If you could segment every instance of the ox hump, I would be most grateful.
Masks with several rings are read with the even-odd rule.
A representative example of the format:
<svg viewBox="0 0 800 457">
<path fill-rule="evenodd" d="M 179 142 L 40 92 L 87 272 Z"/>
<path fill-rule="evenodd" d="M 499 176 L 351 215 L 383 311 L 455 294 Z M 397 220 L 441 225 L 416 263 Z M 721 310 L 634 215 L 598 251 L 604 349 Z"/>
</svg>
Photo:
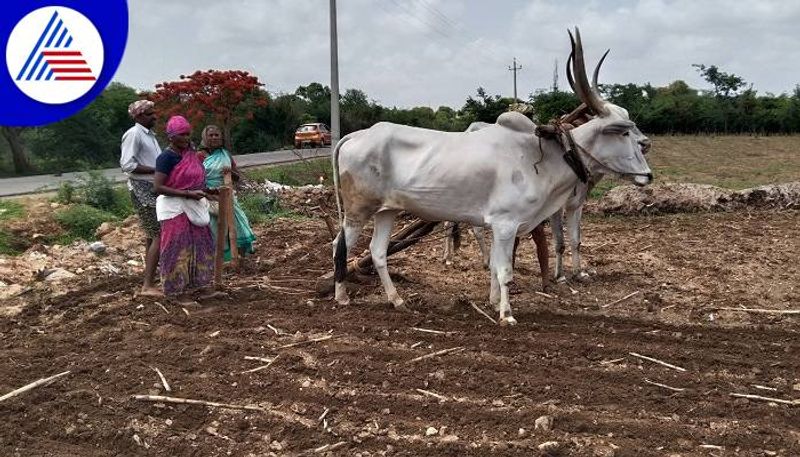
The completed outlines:
<svg viewBox="0 0 800 457">
<path fill-rule="evenodd" d="M 534 134 L 536 125 L 528 118 L 524 115 L 518 112 L 506 112 L 499 116 L 496 123 L 501 126 L 517 132 Z"/>
</svg>

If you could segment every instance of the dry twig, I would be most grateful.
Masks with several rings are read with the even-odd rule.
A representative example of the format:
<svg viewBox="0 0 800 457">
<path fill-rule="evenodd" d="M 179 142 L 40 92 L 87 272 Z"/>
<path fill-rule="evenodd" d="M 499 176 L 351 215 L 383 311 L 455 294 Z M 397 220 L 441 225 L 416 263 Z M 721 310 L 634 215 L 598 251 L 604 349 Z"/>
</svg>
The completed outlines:
<svg viewBox="0 0 800 457">
<path fill-rule="evenodd" d="M 800 310 L 788 310 L 766 309 L 743 308 L 723 307 L 719 307 L 718 310 L 735 311 L 741 312 L 770 314 L 791 315 L 800 314 Z"/>
<path fill-rule="evenodd" d="M 313 453 L 320 454 L 318 453 L 329 452 L 335 450 L 346 445 L 348 443 L 345 441 L 341 441 L 334 444 L 325 445 L 317 448 L 313 450 Z"/>
<path fill-rule="evenodd" d="M 171 314 L 170 313 L 166 307 L 162 304 L 161 303 L 156 301 L 157 302 L 153 302 L 157 305 L 167 314 Z"/>
<path fill-rule="evenodd" d="M 270 358 L 259 357 L 251 356 L 244 356 L 244 360 L 254 361 L 258 361 L 266 363 L 271 363 L 274 359 L 275 358 L 270 359 Z"/>
<path fill-rule="evenodd" d="M 534 293 L 541 296 L 552 299 L 554 299 L 559 298 L 555 296 L 544 292 L 536 291 Z"/>
<path fill-rule="evenodd" d="M 764 401 L 790 405 L 793 406 L 800 406 L 800 399 L 788 400 L 762 396 L 746 394 L 730 393 L 730 396 L 741 398 L 747 398 L 745 399 Z"/>
<path fill-rule="evenodd" d="M 420 393 L 424 395 L 433 397 L 441 401 L 446 401 L 447 397 L 427 390 L 421 389 L 414 389 L 419 393 Z"/>
<path fill-rule="evenodd" d="M 277 360 L 279 356 L 274 357 L 270 362 L 265 365 L 260 366 L 253 369 L 244 371 L 239 374 L 241 374 L 252 373 L 263 370 L 268 368 Z"/>
<path fill-rule="evenodd" d="M 675 365 L 670 364 L 660 360 L 642 355 L 634 352 L 629 352 L 630 355 L 641 359 L 656 363 L 669 368 L 683 372 L 687 371 L 686 369 Z"/>
<path fill-rule="evenodd" d="M 136 400 L 155 402 L 159 402 L 179 404 L 190 404 L 241 410 L 266 411 L 265 409 L 257 406 L 249 405 L 239 405 L 191 399 L 179 398 L 166 396 L 148 395 L 134 395 L 132 398 Z"/>
<path fill-rule="evenodd" d="M 166 392 L 171 392 L 171 389 L 165 377 L 159 369 L 153 366 L 151 366 L 151 370 L 152 369 L 157 373 Z"/>
<path fill-rule="evenodd" d="M 622 302 L 640 293 L 638 290 L 625 296 L 619 299 L 607 304 L 600 306 L 603 308 L 607 308 Z"/>
<path fill-rule="evenodd" d="M 473 302 L 470 302 L 470 305 L 477 311 L 482 315 L 485 317 L 494 324 L 497 324 L 497 321 L 490 316 Z"/>
<path fill-rule="evenodd" d="M 414 363 L 423 360 L 455 352 L 461 351 L 465 349 L 464 347 L 455 347 L 438 351 L 415 358 L 406 363 Z"/>
<path fill-rule="evenodd" d="M 314 343 L 329 340 L 334 338 L 338 338 L 339 336 L 329 335 L 324 337 L 292 343 L 278 347 L 277 349 L 283 349 L 297 346 L 301 345 Z"/>
<path fill-rule="evenodd" d="M 415 330 L 420 332 L 429 333 L 435 334 L 446 335 L 449 333 L 447 332 L 441 331 L 415 327 L 411 327 L 412 330 Z"/>
<path fill-rule="evenodd" d="M 604 360 L 598 363 L 602 364 L 600 365 L 605 365 L 617 363 L 625 360 L 624 356 L 623 358 L 619 358 L 610 360 Z"/>
<path fill-rule="evenodd" d="M 645 383 L 660 387 L 669 390 L 677 392 L 682 392 L 686 390 L 687 389 L 681 388 L 677 388 L 669 386 L 665 384 L 660 383 L 651 381 L 647 379 L 643 379 Z"/>
<path fill-rule="evenodd" d="M 24 386 L 14 390 L 0 397 L 0 402 L 13 397 L 40 386 L 46 385 L 70 373 L 72 371 L 66 371 L 47 378 L 43 378 L 28 384 Z"/>
</svg>

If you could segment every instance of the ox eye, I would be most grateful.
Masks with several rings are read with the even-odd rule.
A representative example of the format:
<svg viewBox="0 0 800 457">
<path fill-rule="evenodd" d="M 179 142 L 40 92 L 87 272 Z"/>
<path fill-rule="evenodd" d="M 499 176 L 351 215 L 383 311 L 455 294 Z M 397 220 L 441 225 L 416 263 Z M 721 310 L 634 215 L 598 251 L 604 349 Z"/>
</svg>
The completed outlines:
<svg viewBox="0 0 800 457">
<path fill-rule="evenodd" d="M 627 131 L 623 133 L 622 136 L 626 136 L 626 137 L 630 135 L 630 133 L 631 132 Z"/>
</svg>

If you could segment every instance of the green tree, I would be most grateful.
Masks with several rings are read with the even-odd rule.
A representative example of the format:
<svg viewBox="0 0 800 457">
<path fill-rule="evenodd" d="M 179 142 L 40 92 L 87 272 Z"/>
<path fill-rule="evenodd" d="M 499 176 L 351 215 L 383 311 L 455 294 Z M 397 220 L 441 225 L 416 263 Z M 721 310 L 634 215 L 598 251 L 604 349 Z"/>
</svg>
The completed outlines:
<svg viewBox="0 0 800 457">
<path fill-rule="evenodd" d="M 737 93 L 739 89 L 743 88 L 746 84 L 742 78 L 734 74 L 731 74 L 720 71 L 718 67 L 714 65 L 707 66 L 703 64 L 692 64 L 709 84 L 714 85 L 714 94 L 723 97 L 728 97 Z"/>
<path fill-rule="evenodd" d="M 25 128 L 21 127 L 4 126 L 0 126 L 0 133 L 6 141 L 8 143 L 13 165 L 14 174 L 26 174 L 33 170 L 24 145 L 22 134 Z"/>
<path fill-rule="evenodd" d="M 564 92 L 557 90 L 540 90 L 531 96 L 530 103 L 533 107 L 535 121 L 542 123 L 546 123 L 552 120 L 570 112 L 580 105 L 580 101 L 577 96 L 570 92 Z"/>
<path fill-rule="evenodd" d="M 477 97 L 468 96 L 465 104 L 462 108 L 462 114 L 470 118 L 472 122 L 479 121 L 491 123 L 496 122 L 498 116 L 507 111 L 510 105 L 514 102 L 512 98 L 503 98 L 499 95 L 491 96 L 487 95 L 484 88 L 480 87 L 476 90 Z"/>
<path fill-rule="evenodd" d="M 294 95 L 306 104 L 304 111 L 308 116 L 304 118 L 303 122 L 321 122 L 330 125 L 330 111 L 331 107 L 330 103 L 331 93 L 330 88 L 319 83 L 313 82 L 306 86 L 299 86 Z"/>
</svg>

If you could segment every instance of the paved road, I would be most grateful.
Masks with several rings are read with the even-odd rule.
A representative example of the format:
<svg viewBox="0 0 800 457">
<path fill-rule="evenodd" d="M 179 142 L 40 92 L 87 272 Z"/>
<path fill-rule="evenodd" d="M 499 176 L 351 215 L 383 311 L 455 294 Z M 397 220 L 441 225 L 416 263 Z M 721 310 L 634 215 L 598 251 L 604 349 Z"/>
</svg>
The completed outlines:
<svg viewBox="0 0 800 457">
<path fill-rule="evenodd" d="M 0 197 L 4 197 L 36 193 L 56 190 L 63 181 L 75 181 L 81 176 L 86 176 L 81 172 L 69 172 L 59 176 L 53 175 L 40 175 L 10 178 L 0 179 Z M 330 148 L 319 148 L 321 149 L 284 150 L 233 156 L 241 168 L 295 162 L 300 160 L 295 152 L 300 154 L 304 158 L 324 157 L 330 155 Z M 126 178 L 119 168 L 101 170 L 106 177 L 116 182 L 124 182 Z"/>
</svg>

